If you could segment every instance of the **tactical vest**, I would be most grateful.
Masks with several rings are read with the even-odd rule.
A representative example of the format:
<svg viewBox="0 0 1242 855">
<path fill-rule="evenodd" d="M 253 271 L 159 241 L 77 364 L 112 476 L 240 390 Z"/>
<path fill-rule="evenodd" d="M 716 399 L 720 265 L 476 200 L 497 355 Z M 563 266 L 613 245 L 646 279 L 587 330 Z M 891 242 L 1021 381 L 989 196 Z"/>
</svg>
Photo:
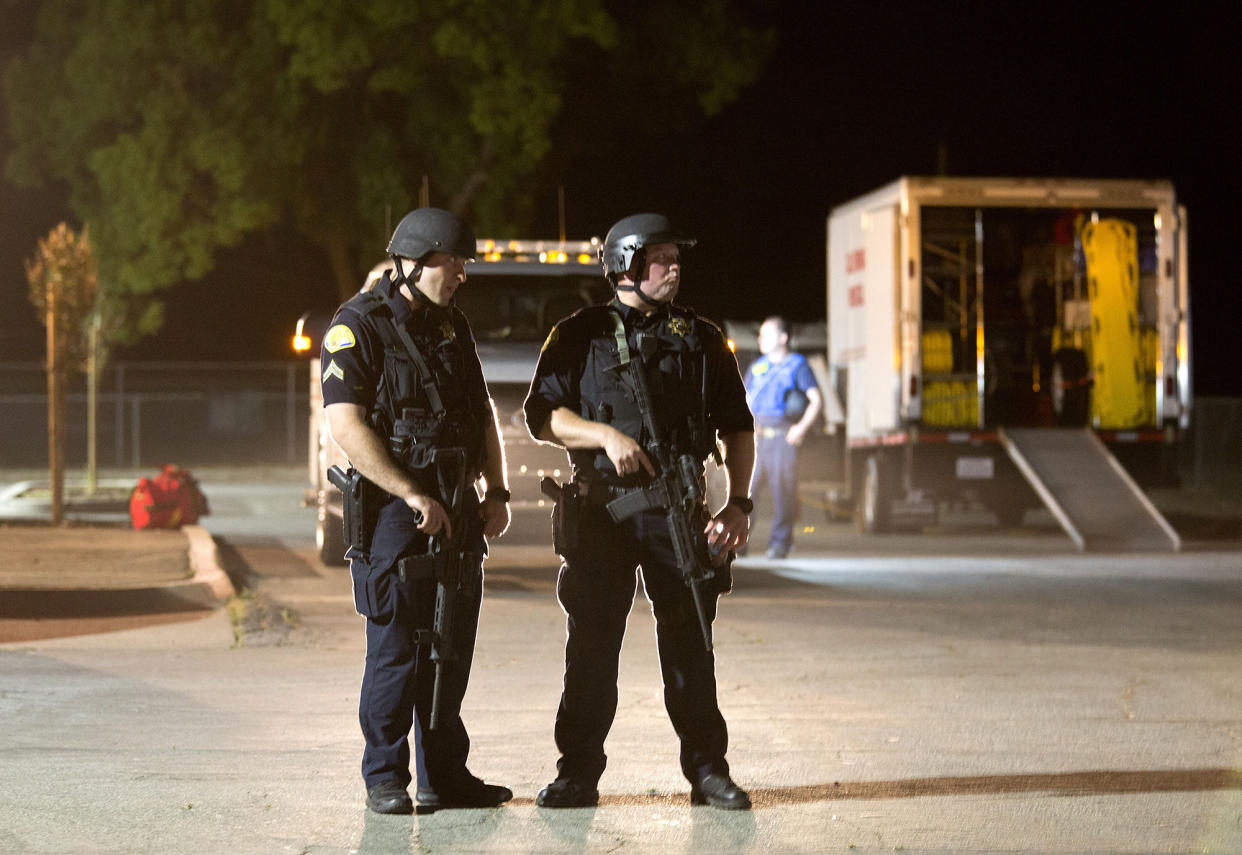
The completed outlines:
<svg viewBox="0 0 1242 855">
<path fill-rule="evenodd" d="M 373 290 L 356 295 L 344 305 L 358 314 L 367 328 L 374 330 L 384 345 L 383 364 L 377 380 L 374 402 L 366 416 L 367 423 L 381 436 L 389 439 L 390 449 L 408 471 L 424 468 L 431 448 L 464 447 L 470 472 L 477 474 L 482 464 L 484 427 L 478 415 L 487 408 L 483 388 L 469 376 L 467 347 L 472 341 L 469 329 L 459 311 L 451 308 L 444 311 L 414 309 L 416 315 L 425 310 L 429 316 L 406 326 L 410 342 L 404 340 L 384 296 Z"/>
<path fill-rule="evenodd" d="M 598 306 L 583 311 L 583 321 L 590 325 L 590 343 L 584 372 L 579 382 L 580 415 L 587 419 L 608 424 L 650 449 L 653 439 L 646 431 L 628 371 L 622 360 L 623 346 L 630 360 L 642 359 L 652 400 L 654 419 L 663 437 L 677 453 L 688 452 L 701 463 L 714 449 L 714 435 L 706 421 L 706 367 L 698 320 L 691 310 L 677 307 L 651 327 L 626 334 L 620 313 L 612 306 Z M 571 450 L 570 455 L 576 471 L 593 471 L 615 479 L 615 469 L 603 451 Z M 643 336 L 650 340 L 640 355 Z"/>
</svg>

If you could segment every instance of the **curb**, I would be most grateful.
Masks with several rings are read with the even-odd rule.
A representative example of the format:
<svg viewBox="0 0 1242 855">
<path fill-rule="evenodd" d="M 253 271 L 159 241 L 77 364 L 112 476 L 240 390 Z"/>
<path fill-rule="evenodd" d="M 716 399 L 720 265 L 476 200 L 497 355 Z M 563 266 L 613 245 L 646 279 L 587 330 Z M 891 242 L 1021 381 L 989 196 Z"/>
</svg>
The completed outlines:
<svg viewBox="0 0 1242 855">
<path fill-rule="evenodd" d="M 189 542 L 189 560 L 193 575 L 190 579 L 167 586 L 171 589 L 185 589 L 185 598 L 199 601 L 204 598 L 211 600 L 210 604 L 214 606 L 234 595 L 236 591 L 230 579 L 220 566 L 218 548 L 210 532 L 200 525 L 186 525 L 181 527 Z M 173 590 L 174 594 L 181 595 L 181 591 Z"/>
</svg>

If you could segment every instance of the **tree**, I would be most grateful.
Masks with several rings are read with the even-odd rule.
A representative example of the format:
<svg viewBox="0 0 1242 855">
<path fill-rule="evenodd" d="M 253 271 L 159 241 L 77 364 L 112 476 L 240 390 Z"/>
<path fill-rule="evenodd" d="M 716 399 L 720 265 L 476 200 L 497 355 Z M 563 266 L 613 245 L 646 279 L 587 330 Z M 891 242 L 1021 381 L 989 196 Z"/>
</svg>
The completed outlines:
<svg viewBox="0 0 1242 855">
<path fill-rule="evenodd" d="M 51 487 L 53 524 L 60 524 L 62 517 L 64 482 L 65 383 L 71 374 L 85 366 L 92 353 L 87 325 L 95 314 L 98 291 L 97 266 L 86 228 L 78 236 L 62 221 L 46 238 L 39 241 L 35 256 L 25 262 L 30 300 L 44 320 L 47 330 L 49 465 Z"/>
<path fill-rule="evenodd" d="M 384 226 L 414 205 L 423 176 L 430 176 L 432 200 L 468 216 L 481 231 L 511 231 L 531 204 L 522 187 L 550 151 L 565 89 L 583 57 L 612 57 L 624 69 L 654 28 L 661 33 L 660 90 L 691 94 L 705 111 L 716 110 L 756 75 L 771 38 L 744 27 L 723 0 L 668 0 L 641 17 L 627 4 L 623 18 L 610 13 L 603 0 L 369 0 L 46 0 L 39 13 L 36 40 L 5 69 L 5 94 L 15 147 L 5 166 L 8 179 L 24 185 L 53 180 L 66 183 L 74 213 L 93 224 L 102 278 L 129 340 L 159 327 L 161 289 L 206 274 L 218 250 L 277 223 L 292 223 L 324 250 L 342 297 L 354 292 L 364 271 L 383 250 Z M 636 76 L 621 74 L 612 82 L 623 95 Z M 671 8 L 681 10 L 675 29 L 668 25 Z M 599 135 L 612 129 L 605 122 L 586 130 Z"/>
</svg>

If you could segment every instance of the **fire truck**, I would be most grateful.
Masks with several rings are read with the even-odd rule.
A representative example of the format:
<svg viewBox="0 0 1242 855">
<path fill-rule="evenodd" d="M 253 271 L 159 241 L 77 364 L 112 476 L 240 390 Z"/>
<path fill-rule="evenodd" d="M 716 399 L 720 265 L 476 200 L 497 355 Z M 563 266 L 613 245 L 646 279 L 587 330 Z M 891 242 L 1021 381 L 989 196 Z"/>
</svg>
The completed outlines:
<svg viewBox="0 0 1242 855">
<path fill-rule="evenodd" d="M 904 177 L 833 209 L 827 219 L 828 428 L 834 442 L 832 477 L 842 495 L 852 499 L 860 530 L 872 533 L 933 521 L 946 502 L 973 501 L 992 509 L 1001 524 L 1016 525 L 1030 508 L 1045 505 L 1080 549 L 1177 549 L 1181 541 L 1144 495 L 1142 486 L 1173 481 L 1179 444 L 1189 425 L 1192 405 L 1186 212 L 1167 181 L 928 177 Z"/>
<path fill-rule="evenodd" d="M 567 464 L 563 449 L 535 442 L 526 429 L 522 408 L 542 345 L 554 323 L 580 308 L 607 300 L 611 294 L 597 261 L 598 239 L 581 241 L 498 240 L 477 240 L 477 259 L 467 266 L 467 282 L 456 292 L 455 301 L 470 321 L 486 381 L 498 412 L 506 453 L 515 522 L 534 511 L 546 516 L 545 500 L 538 489 L 544 474 L 560 479 Z M 341 563 L 344 555 L 340 492 L 327 481 L 327 468 L 334 464 L 348 466 L 339 448 L 332 442 L 323 413 L 318 360 L 320 340 L 332 315 L 307 313 L 299 319 L 293 341 L 294 350 L 311 356 L 307 503 L 316 506 L 316 541 L 320 557 L 326 563 Z M 361 288 L 371 288 L 392 264 L 389 260 L 374 267 Z"/>
</svg>

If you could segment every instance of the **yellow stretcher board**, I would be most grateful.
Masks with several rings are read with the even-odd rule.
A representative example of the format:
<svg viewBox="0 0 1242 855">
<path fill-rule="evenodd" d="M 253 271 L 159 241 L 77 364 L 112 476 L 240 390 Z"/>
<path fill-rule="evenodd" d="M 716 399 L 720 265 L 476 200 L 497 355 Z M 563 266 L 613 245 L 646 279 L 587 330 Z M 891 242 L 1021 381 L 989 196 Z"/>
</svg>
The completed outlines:
<svg viewBox="0 0 1242 855">
<path fill-rule="evenodd" d="M 1090 410 L 1092 422 L 1098 428 L 1127 428 L 1149 424 L 1153 417 L 1154 400 L 1148 400 L 1141 332 L 1138 319 L 1138 260 L 1136 230 L 1130 223 L 1110 218 L 1082 225 L 1081 239 L 1086 261 L 1091 314 L 1090 353 L 1093 381 Z"/>
</svg>

